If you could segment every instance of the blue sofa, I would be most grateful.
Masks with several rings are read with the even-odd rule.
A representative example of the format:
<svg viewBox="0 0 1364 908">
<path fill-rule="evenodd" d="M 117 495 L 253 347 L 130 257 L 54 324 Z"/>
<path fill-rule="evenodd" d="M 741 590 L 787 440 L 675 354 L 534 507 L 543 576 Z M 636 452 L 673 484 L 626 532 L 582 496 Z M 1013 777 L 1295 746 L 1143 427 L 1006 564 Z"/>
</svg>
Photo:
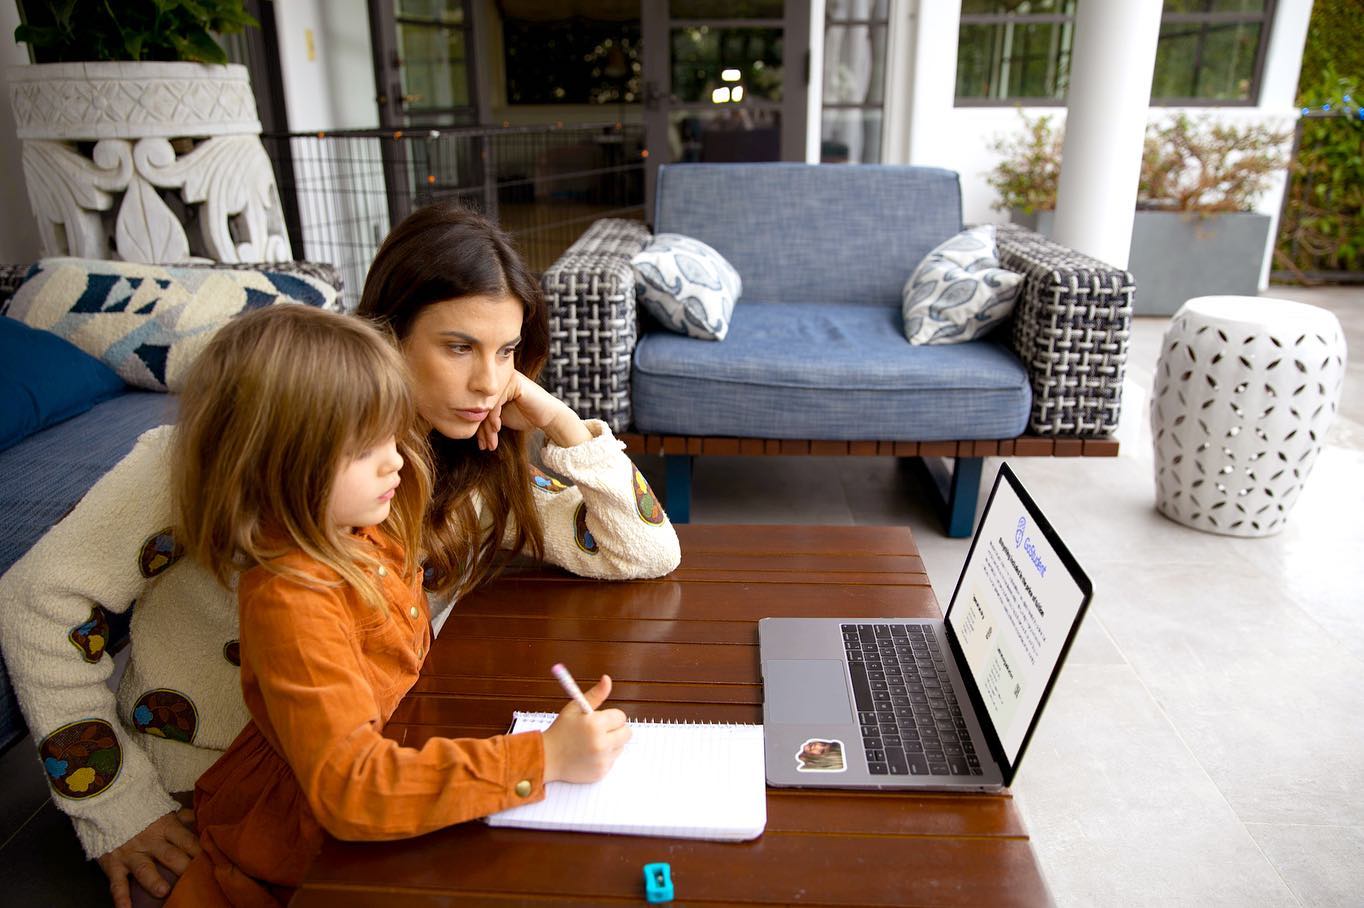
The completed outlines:
<svg viewBox="0 0 1364 908">
<path fill-rule="evenodd" d="M 903 336 L 901 288 L 928 251 L 963 229 L 959 178 L 951 171 L 921 167 L 781 164 L 666 165 L 659 171 L 653 229 L 700 239 L 720 252 L 739 272 L 744 286 L 725 341 L 698 340 L 662 330 L 637 311 L 630 260 L 651 238 L 645 225 L 625 220 L 599 220 L 542 276 L 551 319 L 551 360 L 543 380 L 584 415 L 602 417 L 639 450 L 668 456 L 668 511 L 675 521 L 687 520 L 691 458 L 699 453 L 949 453 L 956 464 L 944 501 L 950 533 L 969 534 L 983 455 L 1057 452 L 1057 437 L 1064 453 L 1085 453 L 1084 438 L 1094 453 L 1117 453 L 1109 436 L 1118 420 L 1134 285 L 1130 275 L 1016 227 L 998 230 L 1002 265 L 1025 276 L 1013 321 L 980 340 L 948 346 L 911 346 Z"/>
</svg>

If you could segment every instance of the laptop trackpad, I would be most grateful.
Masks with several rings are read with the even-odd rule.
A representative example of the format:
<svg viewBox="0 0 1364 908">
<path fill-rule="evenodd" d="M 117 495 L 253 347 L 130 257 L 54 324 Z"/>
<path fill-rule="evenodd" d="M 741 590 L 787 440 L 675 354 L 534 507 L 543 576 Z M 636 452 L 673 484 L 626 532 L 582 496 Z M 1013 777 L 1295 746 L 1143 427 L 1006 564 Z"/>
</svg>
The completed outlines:
<svg viewBox="0 0 1364 908">
<path fill-rule="evenodd" d="M 779 724 L 850 724 L 853 720 L 843 662 L 834 660 L 770 660 L 764 664 L 764 692 L 768 721 Z"/>
</svg>

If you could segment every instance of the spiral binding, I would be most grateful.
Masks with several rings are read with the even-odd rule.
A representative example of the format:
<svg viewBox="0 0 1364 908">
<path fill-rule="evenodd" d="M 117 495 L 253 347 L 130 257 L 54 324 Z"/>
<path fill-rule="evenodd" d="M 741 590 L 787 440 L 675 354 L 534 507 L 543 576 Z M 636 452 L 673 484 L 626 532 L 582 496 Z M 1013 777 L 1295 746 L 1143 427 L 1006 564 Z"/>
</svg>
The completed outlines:
<svg viewBox="0 0 1364 908">
<path fill-rule="evenodd" d="M 670 719 L 631 719 L 626 723 L 632 726 L 636 725 L 723 728 L 749 728 L 760 725 L 761 723 L 689 721 Z M 532 711 L 516 711 L 513 715 L 514 721 L 520 722 L 524 720 L 530 723 L 538 723 L 542 721 L 548 724 L 553 722 L 558 717 L 556 713 Z"/>
</svg>

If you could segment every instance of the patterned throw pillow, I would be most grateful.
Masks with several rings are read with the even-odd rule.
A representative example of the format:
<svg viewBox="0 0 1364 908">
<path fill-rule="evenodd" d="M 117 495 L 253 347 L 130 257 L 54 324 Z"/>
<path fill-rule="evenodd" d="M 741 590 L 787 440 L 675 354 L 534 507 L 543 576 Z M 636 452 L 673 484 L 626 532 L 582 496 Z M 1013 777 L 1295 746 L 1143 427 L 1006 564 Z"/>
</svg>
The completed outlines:
<svg viewBox="0 0 1364 908">
<path fill-rule="evenodd" d="M 905 335 L 911 344 L 953 344 L 973 340 L 1004 320 L 1012 311 L 1022 278 L 1018 273 L 999 268 L 994 225 L 980 225 L 963 231 L 936 247 L 919 265 L 901 292 Z"/>
<path fill-rule="evenodd" d="M 727 333 L 734 306 L 742 291 L 741 279 L 733 267 L 714 249 L 701 241 L 680 235 L 663 233 L 658 235 L 631 260 L 636 280 L 636 296 L 648 311 L 670 330 L 700 339 L 723 340 Z"/>
<path fill-rule="evenodd" d="M 185 371 L 219 327 L 237 313 L 283 301 L 336 309 L 336 289 L 309 275 L 250 270 L 212 270 L 69 258 L 48 258 L 38 262 L 13 297 L 8 315 L 61 336 L 106 364 L 131 385 L 155 391 L 179 391 Z"/>
</svg>

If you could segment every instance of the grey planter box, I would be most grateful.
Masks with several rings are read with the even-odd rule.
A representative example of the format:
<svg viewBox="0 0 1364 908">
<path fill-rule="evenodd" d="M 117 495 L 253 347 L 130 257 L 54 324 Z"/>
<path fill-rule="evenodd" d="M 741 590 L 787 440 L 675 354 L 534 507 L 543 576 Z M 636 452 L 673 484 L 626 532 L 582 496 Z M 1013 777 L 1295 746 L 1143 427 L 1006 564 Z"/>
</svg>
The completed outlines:
<svg viewBox="0 0 1364 908">
<path fill-rule="evenodd" d="M 1138 210 L 1135 217 L 1128 268 L 1135 278 L 1134 315 L 1172 315 L 1188 298 L 1220 294 L 1257 296 L 1260 272 L 1268 239 L 1270 216 L 1256 213 L 1240 212 L 1203 216 L 1185 213 Z M 1014 210 L 1012 221 L 1051 237 L 1055 212 L 1041 210 L 1029 216 Z"/>
</svg>

